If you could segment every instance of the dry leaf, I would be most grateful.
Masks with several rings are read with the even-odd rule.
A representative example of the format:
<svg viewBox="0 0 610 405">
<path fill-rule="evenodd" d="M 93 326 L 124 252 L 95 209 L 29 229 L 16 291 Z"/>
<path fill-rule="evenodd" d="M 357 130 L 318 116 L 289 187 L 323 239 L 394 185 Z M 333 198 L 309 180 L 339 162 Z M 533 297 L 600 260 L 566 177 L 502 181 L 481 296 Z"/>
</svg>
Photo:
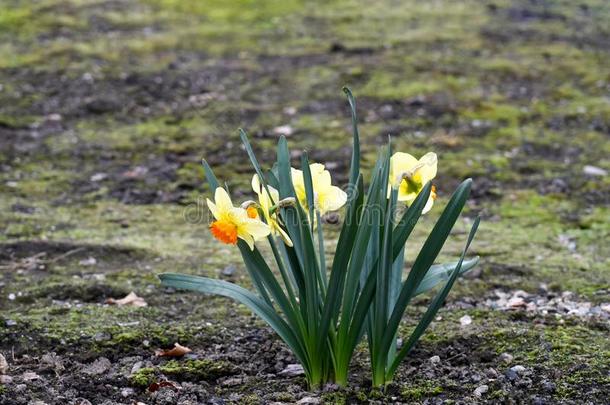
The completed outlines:
<svg viewBox="0 0 610 405">
<path fill-rule="evenodd" d="M 178 343 L 174 343 L 174 348 L 168 350 L 158 349 L 154 352 L 156 356 L 165 357 L 180 357 L 192 351 L 190 348 L 186 347 L 183 346 Z"/>
<path fill-rule="evenodd" d="M 150 392 L 154 392 L 158 390 L 163 387 L 168 387 L 177 390 L 181 388 L 172 382 L 168 381 L 161 381 L 159 382 L 153 382 L 153 383 L 149 385 L 148 390 Z"/>
<path fill-rule="evenodd" d="M 122 306 L 128 305 L 138 307 L 143 307 L 148 306 L 144 299 L 138 296 L 134 292 L 130 292 L 128 295 L 123 298 L 119 299 L 109 298 L 106 301 L 107 304 L 112 304 Z"/>
</svg>

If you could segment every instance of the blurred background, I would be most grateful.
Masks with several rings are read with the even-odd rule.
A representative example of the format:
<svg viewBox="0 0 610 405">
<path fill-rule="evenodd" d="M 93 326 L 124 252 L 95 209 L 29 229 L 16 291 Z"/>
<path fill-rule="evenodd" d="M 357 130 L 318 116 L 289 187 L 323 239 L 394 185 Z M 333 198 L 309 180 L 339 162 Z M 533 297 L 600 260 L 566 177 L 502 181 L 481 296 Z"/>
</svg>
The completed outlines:
<svg viewBox="0 0 610 405">
<path fill-rule="evenodd" d="M 467 176 L 474 179 L 473 194 L 464 219 L 442 257 L 452 259 L 462 246 L 469 219 L 478 213 L 485 218 L 472 252 L 483 257 L 478 270 L 459 285 L 450 299 L 458 318 L 474 310 L 482 323 L 475 332 L 503 331 L 493 338 L 515 343 L 515 327 L 522 345 L 536 345 L 545 335 L 510 317 L 502 318 L 488 308 L 505 309 L 514 298 L 522 308 L 539 298 L 560 300 L 566 308 L 552 311 L 608 321 L 610 297 L 610 179 L 610 4 L 605 0 L 324 1 L 122 0 L 2 0 L 0 4 L 0 255 L 0 307 L 11 326 L 0 330 L 0 347 L 43 352 L 61 341 L 78 349 L 84 338 L 107 332 L 112 338 L 98 344 L 106 351 L 122 327 L 93 325 L 77 317 L 138 320 L 133 336 L 124 336 L 120 354 L 142 351 L 143 336 L 158 345 L 186 330 L 195 342 L 201 320 L 224 316 L 239 324 L 244 315 L 232 309 L 209 309 L 190 299 L 187 319 L 175 316 L 177 308 L 148 309 L 135 315 L 124 309 L 99 309 L 105 298 L 135 290 L 152 305 L 182 300 L 159 296 L 155 274 L 168 269 L 226 277 L 247 284 L 235 252 L 211 240 L 205 224 L 187 223 L 183 210 L 208 192 L 199 162 L 204 156 L 231 188 L 235 201 L 251 197 L 249 182 L 253 173 L 237 134 L 237 127 L 245 128 L 262 163 L 273 164 L 278 136 L 286 135 L 295 160 L 307 148 L 311 159 L 326 164 L 340 186 L 348 173 L 351 134 L 349 109 L 340 87 L 348 84 L 357 98 L 365 170 L 371 168 L 380 146 L 392 135 L 394 148 L 418 156 L 432 150 L 439 154 L 438 203 L 423 224 L 422 237 L 456 185 Z M 577 320 L 575 330 L 549 325 L 552 337 L 579 335 L 562 351 L 529 360 L 562 369 L 558 358 L 575 358 L 587 365 L 586 385 L 608 388 L 607 371 L 607 326 L 585 326 Z M 581 381 L 564 381 L 566 399 L 584 389 Z M 48 312 L 75 302 L 82 306 L 48 317 Z M 167 321 L 163 336 L 151 332 L 159 319 Z M 541 314 L 535 304 L 529 314 Z"/>
</svg>

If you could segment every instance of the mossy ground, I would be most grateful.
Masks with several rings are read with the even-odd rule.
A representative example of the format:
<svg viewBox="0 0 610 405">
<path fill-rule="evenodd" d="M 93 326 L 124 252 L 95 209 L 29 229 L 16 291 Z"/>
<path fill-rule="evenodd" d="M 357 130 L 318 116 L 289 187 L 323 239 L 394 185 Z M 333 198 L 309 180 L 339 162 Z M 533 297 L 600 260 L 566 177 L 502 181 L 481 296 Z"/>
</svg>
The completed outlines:
<svg viewBox="0 0 610 405">
<path fill-rule="evenodd" d="M 552 317 L 520 317 L 480 308 L 462 310 L 451 304 L 486 294 L 492 288 L 536 292 L 541 282 L 558 292 L 569 290 L 596 304 L 610 301 L 609 199 L 610 177 L 585 174 L 586 164 L 610 171 L 610 77 L 608 70 L 610 6 L 603 0 L 536 2 L 521 0 L 406 2 L 346 0 L 341 2 L 124 0 L 6 0 L 0 7 L 0 275 L 0 351 L 16 355 L 15 374 L 38 363 L 26 361 L 52 351 L 70 359 L 70 374 L 97 358 L 150 360 L 153 349 L 179 341 L 205 357 L 188 362 L 219 361 L 247 377 L 233 385 L 222 385 L 188 363 L 171 364 L 155 361 L 139 370 L 151 378 L 167 374 L 179 381 L 202 381 L 198 399 L 216 396 L 237 402 L 296 401 L 305 386 L 299 378 L 263 377 L 291 361 L 281 343 L 243 308 L 223 300 L 168 292 L 160 287 L 154 274 L 172 270 L 215 276 L 228 265 L 238 266 L 233 281 L 249 285 L 236 251 L 212 241 L 208 233 L 202 195 L 208 192 L 198 162 L 205 156 L 239 199 L 249 196 L 250 168 L 235 131 L 240 125 L 250 133 L 260 161 L 271 164 L 279 126 L 291 126 L 289 141 L 292 150 L 309 149 L 311 158 L 328 164 L 340 184 L 345 179 L 349 158 L 349 112 L 339 88 L 349 84 L 358 98 L 365 170 L 373 165 L 377 148 L 392 134 L 394 147 L 418 155 L 433 149 L 439 154 L 439 208 L 462 177 L 474 177 L 473 199 L 440 258 L 453 260 L 464 242 L 468 219 L 479 212 L 484 219 L 472 251 L 482 257 L 480 276 L 460 281 L 450 296 L 442 321 L 435 322 L 386 394 L 367 390 L 364 353 L 355 363 L 355 388 L 322 395 L 327 402 L 382 400 L 413 402 L 470 399 L 479 383 L 450 373 L 466 368 L 474 376 L 489 368 L 503 369 L 496 356 L 504 352 L 556 385 L 548 392 L 535 380 L 516 401 L 602 401 L 608 392 L 608 324 L 571 318 L 562 324 Z M 118 298 L 133 290 L 149 302 L 146 308 L 103 306 L 106 297 Z M 87 386 L 81 395 L 92 400 L 129 401 L 112 390 Z M 408 372 L 438 352 L 447 363 L 447 376 L 433 370 Z M 155 401 L 127 375 L 110 379 L 108 386 L 136 386 L 135 398 Z M 407 250 L 413 253 L 433 223 L 438 207 L 422 223 Z M 500 384 L 489 383 L 488 398 L 510 401 L 514 394 Z M 42 387 L 29 388 L 24 400 L 53 397 Z M 62 382 L 49 373 L 49 385 L 79 390 L 79 381 Z M 248 365 L 248 358 L 267 345 L 272 354 Z M 458 318 L 468 313 L 476 320 L 469 329 L 460 328 Z M 37 266 L 29 266 L 22 259 L 43 253 Z M 0 395 L 11 395 L 14 385 L 0 386 Z"/>
</svg>

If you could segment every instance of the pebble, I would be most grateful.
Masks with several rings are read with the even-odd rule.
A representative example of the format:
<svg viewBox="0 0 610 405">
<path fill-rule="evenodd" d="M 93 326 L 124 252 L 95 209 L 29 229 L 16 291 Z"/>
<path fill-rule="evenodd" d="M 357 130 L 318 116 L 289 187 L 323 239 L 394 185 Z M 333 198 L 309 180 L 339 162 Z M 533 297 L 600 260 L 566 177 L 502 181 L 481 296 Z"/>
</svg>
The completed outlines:
<svg viewBox="0 0 610 405">
<path fill-rule="evenodd" d="M 112 336 L 107 332 L 98 332 L 93 336 L 93 340 L 97 342 L 106 341 L 111 340 Z"/>
<path fill-rule="evenodd" d="M 606 170 L 596 166 L 589 165 L 585 165 L 583 168 L 583 172 L 585 175 L 594 176 L 601 176 L 599 177 L 607 176 L 608 172 Z"/>
<path fill-rule="evenodd" d="M 125 398 L 132 396 L 135 392 L 134 389 L 130 388 L 123 388 L 121 391 L 121 396 Z"/>
<path fill-rule="evenodd" d="M 318 404 L 320 403 L 320 399 L 315 397 L 305 397 L 303 398 L 296 403 L 298 404 Z"/>
<path fill-rule="evenodd" d="M 429 359 L 430 363 L 435 364 L 437 364 L 441 362 L 440 356 L 436 355 L 434 356 L 433 356 Z"/>
<path fill-rule="evenodd" d="M 299 364 L 290 364 L 285 368 L 279 372 L 279 375 L 292 377 L 290 376 L 299 376 L 304 374 L 304 370 L 302 366 Z"/>
<path fill-rule="evenodd" d="M 460 324 L 463 326 L 467 326 L 471 324 L 472 324 L 472 319 L 469 315 L 465 315 L 460 318 Z"/>
<path fill-rule="evenodd" d="M 13 378 L 11 376 L 7 375 L 0 375 L 0 384 L 1 384 L 5 385 L 10 384 L 13 382 Z"/>
<path fill-rule="evenodd" d="M 9 368 L 8 362 L 7 362 L 5 358 L 1 353 L 0 355 L 0 375 L 6 374 Z"/>
<path fill-rule="evenodd" d="M 551 393 L 555 391 L 556 389 L 556 384 L 550 381 L 544 381 L 542 384 L 542 388 L 547 392 Z"/>
<path fill-rule="evenodd" d="M 510 354 L 505 352 L 505 353 L 500 354 L 499 359 L 501 361 L 505 363 L 511 363 L 513 360 L 513 356 Z"/>
<path fill-rule="evenodd" d="M 512 367 L 511 366 L 511 370 L 517 372 L 517 373 L 521 373 L 525 371 L 527 369 L 524 366 L 520 365 L 516 365 Z"/>
<path fill-rule="evenodd" d="M 32 372 L 26 371 L 28 372 L 24 372 L 22 376 L 22 379 L 27 382 L 27 381 L 31 381 L 36 380 L 41 378 L 39 375 L 33 372 Z"/>
<path fill-rule="evenodd" d="M 489 388 L 487 385 L 482 385 L 478 387 L 477 387 L 474 392 L 475 396 L 480 397 L 484 394 L 488 392 Z"/>
<path fill-rule="evenodd" d="M 221 275 L 226 277 L 230 277 L 234 275 L 235 274 L 237 270 L 236 266 L 232 265 L 228 265 L 222 270 Z"/>
<path fill-rule="evenodd" d="M 88 365 L 83 368 L 83 373 L 90 375 L 102 375 L 111 368 L 112 364 L 108 359 L 104 357 L 100 357 L 91 364 Z"/>
<path fill-rule="evenodd" d="M 514 381 L 518 379 L 519 378 L 518 373 L 511 369 L 508 369 L 505 373 L 505 375 L 509 380 Z"/>
<path fill-rule="evenodd" d="M 498 372 L 493 368 L 488 368 L 486 371 L 486 375 L 490 378 L 497 378 L 498 376 Z"/>
</svg>

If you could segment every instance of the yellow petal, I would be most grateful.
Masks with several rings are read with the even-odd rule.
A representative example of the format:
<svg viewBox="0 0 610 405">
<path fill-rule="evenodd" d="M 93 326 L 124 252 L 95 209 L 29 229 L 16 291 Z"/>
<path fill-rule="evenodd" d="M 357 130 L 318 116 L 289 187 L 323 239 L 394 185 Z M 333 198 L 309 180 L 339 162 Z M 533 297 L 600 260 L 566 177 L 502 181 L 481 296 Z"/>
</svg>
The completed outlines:
<svg viewBox="0 0 610 405">
<path fill-rule="evenodd" d="M 248 233 L 246 232 L 238 232 L 238 237 L 243 240 L 247 243 L 250 249 L 250 250 L 254 250 L 254 240 L 252 236 Z"/>
<path fill-rule="evenodd" d="M 230 211 L 233 207 L 232 201 L 231 201 L 230 197 L 224 188 L 218 187 L 215 191 L 215 202 L 219 215 L 226 211 Z"/>
<path fill-rule="evenodd" d="M 436 153 L 430 152 L 421 157 L 418 163 L 422 164 L 417 172 L 421 178 L 422 184 L 425 184 L 436 177 L 437 171 L 437 167 L 438 159 Z"/>
<path fill-rule="evenodd" d="M 347 199 L 347 194 L 342 190 L 338 187 L 332 186 L 323 194 L 318 197 L 319 209 L 321 214 L 325 213 L 329 211 L 335 211 L 339 209 L 346 203 Z"/>
<path fill-rule="evenodd" d="M 392 156 L 390 160 L 390 181 L 395 188 L 400 181 L 399 177 L 402 178 L 403 173 L 410 171 L 417 166 L 419 162 L 416 158 L 411 155 L 407 153 L 399 152 L 395 152 Z"/>
<path fill-rule="evenodd" d="M 207 205 L 214 218 L 218 220 L 219 218 L 219 214 L 218 209 L 214 203 L 211 200 L 207 199 L 206 200 Z"/>
<path fill-rule="evenodd" d="M 275 228 L 280 235 L 282 239 L 287 246 L 292 247 L 293 245 L 293 244 L 289 236 L 281 227 L 278 226 Z"/>
<path fill-rule="evenodd" d="M 266 237 L 270 234 L 270 227 L 266 224 L 259 220 L 253 219 L 249 219 L 241 224 L 240 228 L 242 228 L 256 240 Z"/>
</svg>

